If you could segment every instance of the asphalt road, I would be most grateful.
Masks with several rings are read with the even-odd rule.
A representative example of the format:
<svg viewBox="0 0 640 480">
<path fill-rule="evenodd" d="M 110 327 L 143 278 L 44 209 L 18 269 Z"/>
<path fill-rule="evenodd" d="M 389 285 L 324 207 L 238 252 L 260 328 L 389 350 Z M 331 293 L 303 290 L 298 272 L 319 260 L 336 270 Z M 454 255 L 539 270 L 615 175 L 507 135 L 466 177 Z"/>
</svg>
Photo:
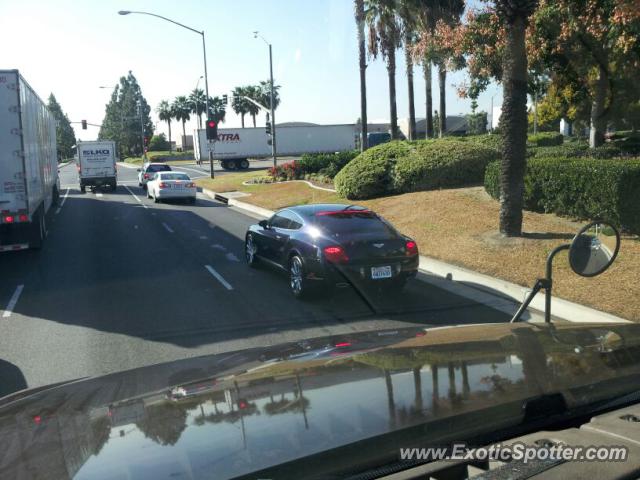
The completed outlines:
<svg viewBox="0 0 640 480">
<path fill-rule="evenodd" d="M 384 291 L 370 296 L 370 306 L 351 288 L 340 289 L 334 296 L 307 302 L 297 301 L 290 294 L 285 276 L 266 268 L 250 269 L 243 262 L 243 241 L 246 227 L 257 220 L 243 212 L 199 196 L 196 205 L 153 203 L 137 185 L 135 169 L 119 167 L 119 186 L 115 192 L 80 193 L 74 164 L 61 168 L 63 206 L 51 210 L 48 219 L 49 234 L 41 251 L 9 252 L 0 256 L 0 378 L 3 394 L 26 386 L 33 387 L 70 379 L 101 374 L 177 359 L 323 335 L 411 325 L 440 325 L 505 321 L 507 315 L 417 280 L 410 283 L 405 292 L 395 297 Z M 196 167 L 179 168 L 194 177 L 208 174 Z"/>
</svg>

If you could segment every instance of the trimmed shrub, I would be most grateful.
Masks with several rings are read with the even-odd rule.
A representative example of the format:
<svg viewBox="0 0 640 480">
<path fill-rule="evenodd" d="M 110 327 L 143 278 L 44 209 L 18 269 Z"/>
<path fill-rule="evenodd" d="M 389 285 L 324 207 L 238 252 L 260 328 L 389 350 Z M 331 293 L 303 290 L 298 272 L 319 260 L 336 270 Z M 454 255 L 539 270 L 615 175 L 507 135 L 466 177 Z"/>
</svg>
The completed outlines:
<svg viewBox="0 0 640 480">
<path fill-rule="evenodd" d="M 399 158 L 396 162 L 394 174 L 393 190 L 397 193 L 428 190 L 446 187 L 451 187 L 482 183 L 486 166 L 491 161 L 496 159 L 496 152 L 490 148 L 469 142 L 445 141 L 420 143 L 409 155 Z"/>
<path fill-rule="evenodd" d="M 319 173 L 325 176 L 333 178 L 343 167 L 357 156 L 359 152 L 355 150 L 351 151 L 347 151 L 334 153 L 318 153 L 304 154 L 297 163 L 305 174 L 312 174 Z"/>
<path fill-rule="evenodd" d="M 541 147 L 546 146 L 555 146 L 563 144 L 564 137 L 561 133 L 557 132 L 542 132 L 537 134 L 528 136 L 528 143 Z"/>
<path fill-rule="evenodd" d="M 169 149 L 169 144 L 163 132 L 162 134 L 152 136 L 149 142 L 149 151 L 165 151 Z"/>
<path fill-rule="evenodd" d="M 267 172 L 269 177 L 271 177 L 273 181 L 285 181 L 299 179 L 303 177 L 303 173 L 299 166 L 297 162 L 293 161 L 274 167 L 270 167 Z"/>
<path fill-rule="evenodd" d="M 351 199 L 365 199 L 392 193 L 392 170 L 398 157 L 407 156 L 412 149 L 408 142 L 398 141 L 393 141 L 381 144 L 367 150 L 359 155 L 345 166 L 335 177 L 334 184 L 337 191 L 341 196 Z"/>
<path fill-rule="evenodd" d="M 343 168 L 335 178 L 335 186 L 339 194 L 350 199 L 364 199 L 382 195 L 480 183 L 484 177 L 484 169 L 490 161 L 498 158 L 498 152 L 482 145 L 464 140 L 424 140 L 409 142 L 398 141 L 373 147 L 357 157 Z"/>
<path fill-rule="evenodd" d="M 502 135 L 493 133 L 495 134 L 475 135 L 471 136 L 467 136 L 467 141 L 479 144 L 493 149 L 500 153 L 502 152 L 503 144 L 503 140 Z"/>
<path fill-rule="evenodd" d="M 550 212 L 585 219 L 601 219 L 609 221 L 629 232 L 640 233 L 640 160 L 618 160 L 553 158 L 541 159 L 535 158 L 528 161 L 525 177 L 525 209 L 541 212 Z M 485 174 L 485 189 L 494 198 L 499 198 L 500 193 L 499 176 L 500 166 L 497 161 L 487 167 Z"/>
<path fill-rule="evenodd" d="M 592 149 L 585 143 L 579 143 L 569 143 L 558 146 L 542 147 L 530 147 L 528 150 L 528 156 L 534 156 L 538 158 L 564 157 L 569 158 L 585 158 L 608 159 L 620 157 L 627 157 L 633 155 L 633 146 L 627 150 L 617 144 L 611 143 Z"/>
</svg>

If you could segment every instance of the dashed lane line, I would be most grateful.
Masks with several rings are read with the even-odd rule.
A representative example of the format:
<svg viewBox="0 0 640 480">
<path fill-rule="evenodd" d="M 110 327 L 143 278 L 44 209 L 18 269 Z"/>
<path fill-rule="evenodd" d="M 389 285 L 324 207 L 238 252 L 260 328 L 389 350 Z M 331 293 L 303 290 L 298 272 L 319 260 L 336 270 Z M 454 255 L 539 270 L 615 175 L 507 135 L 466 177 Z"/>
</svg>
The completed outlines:
<svg viewBox="0 0 640 480">
<path fill-rule="evenodd" d="M 214 268 L 209 265 L 205 265 L 205 267 L 211 274 L 213 276 L 228 290 L 233 290 L 233 287 L 217 272 Z"/>
<path fill-rule="evenodd" d="M 13 311 L 24 288 L 23 284 L 17 286 L 14 292 L 7 305 L 7 306 L 2 315 L 3 318 L 6 318 L 10 317 Z"/>
</svg>

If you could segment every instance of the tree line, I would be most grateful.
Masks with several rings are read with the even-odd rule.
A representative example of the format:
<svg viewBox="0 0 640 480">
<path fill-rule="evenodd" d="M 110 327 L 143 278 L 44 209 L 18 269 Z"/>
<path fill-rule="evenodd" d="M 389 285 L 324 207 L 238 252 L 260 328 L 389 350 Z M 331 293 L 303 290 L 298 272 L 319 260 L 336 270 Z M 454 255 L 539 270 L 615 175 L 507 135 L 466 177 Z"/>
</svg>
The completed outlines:
<svg viewBox="0 0 640 480">
<path fill-rule="evenodd" d="M 540 100 L 546 121 L 555 122 L 562 117 L 589 128 L 589 146 L 595 148 L 602 144 L 607 126 L 636 128 L 640 119 L 640 91 L 636 84 L 640 66 L 640 10 L 636 0 L 496 0 L 468 8 L 463 0 L 354 0 L 354 16 L 357 27 L 363 136 L 362 149 L 366 148 L 367 105 L 366 84 L 367 52 L 370 59 L 381 58 L 387 63 L 391 136 L 398 138 L 396 86 L 396 51 L 403 46 L 408 83 L 409 139 L 416 139 L 413 75 L 414 63 L 422 66 L 426 83 L 426 137 L 434 137 L 431 82 L 432 68 L 437 71 L 439 91 L 439 135 L 446 133 L 446 106 L 445 95 L 447 72 L 466 69 L 466 80 L 456 87 L 459 96 L 476 100 L 492 81 L 503 85 L 503 99 L 500 123 L 504 142 L 500 182 L 501 188 L 500 231 L 507 236 L 521 236 L 526 144 L 528 125 L 527 98 L 529 94 Z"/>
<path fill-rule="evenodd" d="M 383 59 L 387 66 L 391 133 L 393 138 L 398 138 L 396 84 L 396 51 L 404 49 L 406 74 L 408 83 L 409 139 L 416 139 L 414 89 L 414 65 L 422 66 L 426 87 L 426 136 L 443 135 L 446 131 L 446 84 L 448 72 L 464 69 L 466 79 L 455 87 L 459 97 L 471 99 L 473 108 L 479 96 L 494 81 L 508 88 L 504 81 L 505 70 L 513 66 L 521 70 L 525 102 L 528 95 L 538 103 L 537 116 L 530 112 L 524 126 L 536 119 L 542 128 L 557 130 L 561 117 L 590 132 L 590 147 L 602 145 L 607 127 L 636 129 L 640 121 L 640 91 L 634 83 L 640 69 L 640 10 L 636 0 L 522 0 L 505 2 L 500 0 L 475 4 L 461 0 L 354 0 L 354 15 L 357 29 L 361 93 L 361 119 L 366 128 L 366 70 L 368 60 Z M 432 70 L 436 72 L 439 92 L 438 125 L 434 128 Z"/>
<path fill-rule="evenodd" d="M 156 109 L 159 119 L 167 123 L 169 140 L 171 145 L 171 122 L 175 120 L 181 122 L 183 135 L 186 135 L 185 123 L 190 120 L 193 113 L 197 118 L 198 128 L 202 128 L 202 116 L 206 110 L 206 96 L 204 90 L 195 88 L 189 95 L 179 95 L 172 101 L 162 100 Z M 245 115 L 251 115 L 253 122 L 253 126 L 256 127 L 256 117 L 261 108 L 247 99 L 251 99 L 265 107 L 270 108 L 270 81 L 262 81 L 257 85 L 252 85 L 234 88 L 230 104 L 233 111 L 241 117 L 242 128 L 245 128 Z M 226 118 L 227 104 L 222 96 L 209 97 L 209 114 L 206 118 L 211 118 L 218 122 L 224 122 Z M 274 110 L 280 105 L 279 90 L 281 86 L 275 85 L 274 90 Z"/>
</svg>

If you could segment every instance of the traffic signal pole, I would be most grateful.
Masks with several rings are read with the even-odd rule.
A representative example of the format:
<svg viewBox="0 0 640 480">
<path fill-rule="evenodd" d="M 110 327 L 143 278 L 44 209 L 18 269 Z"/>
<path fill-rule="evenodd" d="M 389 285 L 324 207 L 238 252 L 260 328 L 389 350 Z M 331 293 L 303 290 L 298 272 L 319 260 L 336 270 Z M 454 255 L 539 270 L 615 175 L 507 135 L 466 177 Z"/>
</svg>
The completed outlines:
<svg viewBox="0 0 640 480">
<path fill-rule="evenodd" d="M 205 91 L 206 101 L 206 117 L 208 120 L 210 116 L 209 101 L 208 78 L 207 66 L 205 34 L 204 30 L 201 33 L 202 37 L 204 68 Z M 210 172 L 210 178 L 215 178 L 214 170 L 213 153 L 211 141 L 207 139 L 207 147 L 209 160 Z M 199 156 L 202 158 L 202 148 Z M 202 144 L 199 142 L 200 146 Z M 199 136 L 199 130 L 198 133 Z"/>
</svg>

